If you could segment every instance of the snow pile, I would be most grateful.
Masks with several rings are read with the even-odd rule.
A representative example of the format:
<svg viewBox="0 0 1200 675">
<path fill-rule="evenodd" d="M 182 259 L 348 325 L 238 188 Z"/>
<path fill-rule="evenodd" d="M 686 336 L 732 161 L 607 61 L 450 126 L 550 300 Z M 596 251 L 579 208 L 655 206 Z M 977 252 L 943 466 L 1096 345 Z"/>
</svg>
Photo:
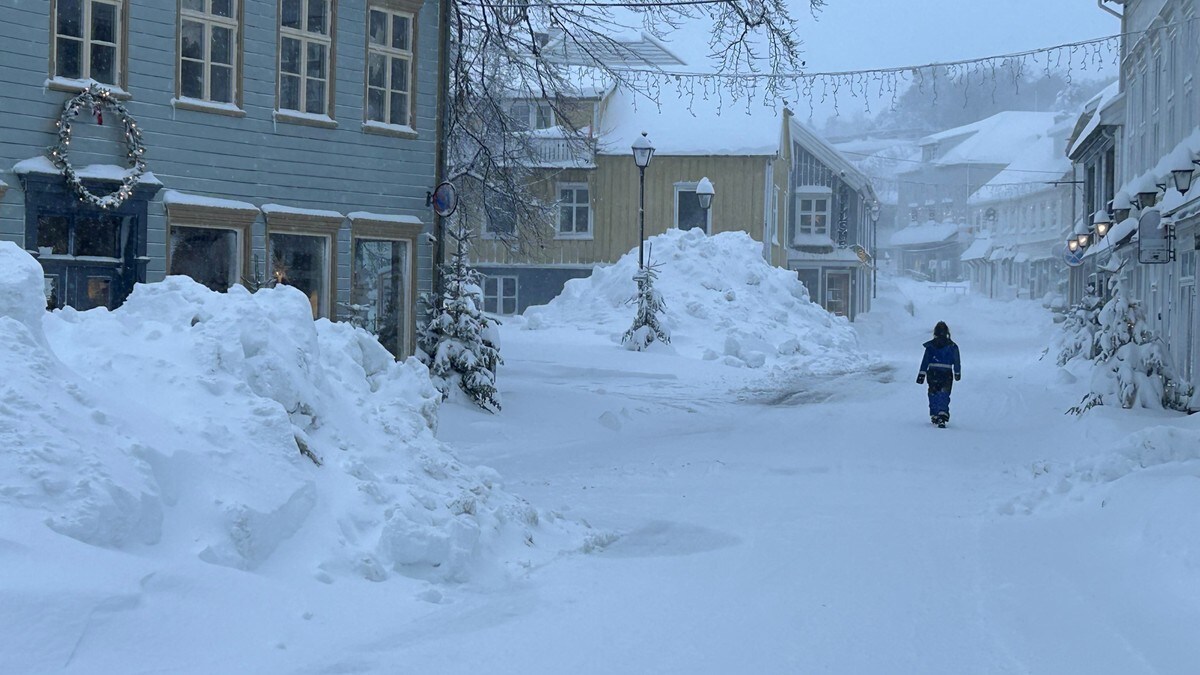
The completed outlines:
<svg viewBox="0 0 1200 675">
<path fill-rule="evenodd" d="M 709 237 L 699 230 L 671 230 L 646 241 L 654 265 L 661 265 L 655 286 L 666 302 L 665 324 L 672 338 L 669 346 L 682 355 L 711 360 L 722 359 L 728 365 L 758 367 L 785 360 L 790 365 L 801 363 L 811 370 L 827 372 L 848 370 L 861 366 L 866 358 L 859 352 L 857 336 L 847 319 L 832 315 L 810 301 L 807 291 L 795 273 L 769 265 L 761 256 L 762 245 L 743 232 L 724 232 Z M 637 307 L 629 302 L 638 292 L 633 277 L 639 268 L 636 248 L 611 266 L 597 269 L 590 277 L 568 281 L 562 293 L 547 305 L 527 309 L 525 328 L 536 329 L 567 325 L 598 330 L 618 341 L 631 324 Z"/>
<path fill-rule="evenodd" d="M 347 576 L 381 580 L 394 573 L 432 580 L 460 580 L 497 570 L 506 551 L 525 549 L 534 532 L 565 531 L 526 503 L 500 489 L 493 471 L 463 467 L 433 436 L 438 397 L 425 368 L 412 359 L 397 364 L 370 334 L 347 325 L 312 320 L 309 301 L 288 286 L 251 293 L 239 287 L 217 294 L 182 276 L 138 287 L 121 309 L 45 313 L 40 266 L 16 246 L 0 241 L 0 464 L 0 539 L 26 540 L 44 525 L 61 534 L 101 548 L 132 550 L 167 558 L 198 558 L 217 565 L 253 571 L 272 560 L 327 582 Z"/>
</svg>

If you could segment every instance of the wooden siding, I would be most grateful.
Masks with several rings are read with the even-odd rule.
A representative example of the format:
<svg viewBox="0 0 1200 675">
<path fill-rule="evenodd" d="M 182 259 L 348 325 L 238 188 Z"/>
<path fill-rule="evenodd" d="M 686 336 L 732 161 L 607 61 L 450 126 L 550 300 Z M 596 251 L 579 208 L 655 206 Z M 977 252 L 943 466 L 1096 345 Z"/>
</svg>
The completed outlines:
<svg viewBox="0 0 1200 675">
<path fill-rule="evenodd" d="M 335 56 L 332 60 L 337 128 L 319 128 L 275 120 L 278 0 L 245 0 L 241 89 L 244 118 L 173 107 L 178 12 L 176 1 L 129 0 L 129 36 L 128 109 L 143 129 L 149 167 L 167 190 L 303 208 L 413 215 L 428 225 L 432 219 L 424 197 L 435 181 L 438 0 L 426 0 L 417 17 L 417 36 L 415 124 L 416 138 L 401 138 L 363 133 L 367 0 L 337 0 Z M 24 222 L 23 193 L 10 168 L 19 160 L 42 155 L 55 138 L 54 125 L 63 103 L 73 95 L 44 87 L 48 69 L 49 20 L 47 0 L 11 0 L 0 5 L 0 178 L 12 187 L 0 201 L 0 237 L 23 243 Z M 165 272 L 165 215 L 160 194 L 149 208 L 149 280 L 159 279 Z M 120 163 L 119 147 L 111 143 L 91 146 L 81 138 L 71 159 L 77 166 Z M 349 222 L 339 234 L 338 302 L 349 300 Z M 423 290 L 428 290 L 430 254 L 428 243 L 420 242 L 417 275 Z M 256 255 L 264 261 L 263 219 L 259 216 L 251 235 Z M 79 138 L 98 132 L 91 124 L 76 126 Z"/>
<path fill-rule="evenodd" d="M 475 246 L 472 258 L 481 263 L 511 264 L 588 265 L 613 262 L 638 247 L 638 171 L 631 156 L 597 156 L 595 170 L 575 170 L 550 173 L 537 184 L 537 189 L 546 199 L 555 199 L 555 182 L 588 182 L 591 201 L 593 238 L 589 239 L 557 239 L 547 242 L 546 248 L 527 258 L 517 258 L 506 245 L 484 239 Z M 645 213 L 645 235 L 648 239 L 674 226 L 674 196 L 676 182 L 696 182 L 707 175 L 717 191 L 713 203 L 712 232 L 745 231 L 761 242 L 763 231 L 767 164 L 771 157 L 694 156 L 655 156 L 646 171 Z M 780 171 L 786 180 L 786 169 Z"/>
</svg>

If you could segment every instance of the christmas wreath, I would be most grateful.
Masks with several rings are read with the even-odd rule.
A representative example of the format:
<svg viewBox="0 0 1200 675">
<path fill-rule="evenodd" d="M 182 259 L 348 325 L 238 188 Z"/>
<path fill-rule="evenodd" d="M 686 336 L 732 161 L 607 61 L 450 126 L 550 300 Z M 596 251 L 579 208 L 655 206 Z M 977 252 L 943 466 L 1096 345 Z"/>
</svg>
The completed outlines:
<svg viewBox="0 0 1200 675">
<path fill-rule="evenodd" d="M 93 83 L 88 89 L 65 103 L 60 118 L 56 123 L 59 138 L 57 144 L 49 148 L 51 162 L 64 176 L 68 185 L 81 201 L 104 209 L 117 208 L 132 194 L 133 189 L 146 171 L 146 164 L 143 158 L 145 151 L 140 129 L 121 102 L 107 89 Z M 120 186 L 108 194 L 102 196 L 94 194 L 84 186 L 69 158 L 69 147 L 72 135 L 72 122 L 84 110 L 95 116 L 97 124 L 103 125 L 103 116 L 106 111 L 112 111 L 120 115 L 124 125 L 127 163 L 130 169 L 121 180 Z"/>
</svg>

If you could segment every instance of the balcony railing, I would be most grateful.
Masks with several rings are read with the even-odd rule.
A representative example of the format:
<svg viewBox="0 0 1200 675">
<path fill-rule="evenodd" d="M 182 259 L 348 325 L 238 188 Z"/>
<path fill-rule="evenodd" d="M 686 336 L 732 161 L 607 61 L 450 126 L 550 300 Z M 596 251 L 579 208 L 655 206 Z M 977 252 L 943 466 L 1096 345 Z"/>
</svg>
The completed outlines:
<svg viewBox="0 0 1200 675">
<path fill-rule="evenodd" d="M 538 166 L 548 167 L 593 168 L 595 157 L 595 140 L 590 138 L 554 136 L 533 136 L 529 138 L 533 152 L 534 160 Z"/>
</svg>

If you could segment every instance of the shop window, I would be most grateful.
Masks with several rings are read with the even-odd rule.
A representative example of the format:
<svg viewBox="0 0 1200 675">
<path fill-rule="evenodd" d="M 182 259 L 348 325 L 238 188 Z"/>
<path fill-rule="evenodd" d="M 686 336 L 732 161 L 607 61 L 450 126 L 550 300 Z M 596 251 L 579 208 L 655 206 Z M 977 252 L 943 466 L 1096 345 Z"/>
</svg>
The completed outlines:
<svg viewBox="0 0 1200 675">
<path fill-rule="evenodd" d="M 240 234 L 237 230 L 207 227 L 171 226 L 168 256 L 169 262 L 168 275 L 185 275 L 214 291 L 224 292 L 241 279 L 240 259 L 242 246 Z"/>
<path fill-rule="evenodd" d="M 411 241 L 355 238 L 353 252 L 353 279 L 350 298 L 351 321 L 376 335 L 383 346 L 396 356 L 407 355 L 408 328 L 411 312 Z"/>
<path fill-rule="evenodd" d="M 271 273 L 274 283 L 296 287 L 308 297 L 314 318 L 328 317 L 331 292 L 330 237 L 323 235 L 280 233 L 270 233 L 269 238 Z"/>
</svg>

